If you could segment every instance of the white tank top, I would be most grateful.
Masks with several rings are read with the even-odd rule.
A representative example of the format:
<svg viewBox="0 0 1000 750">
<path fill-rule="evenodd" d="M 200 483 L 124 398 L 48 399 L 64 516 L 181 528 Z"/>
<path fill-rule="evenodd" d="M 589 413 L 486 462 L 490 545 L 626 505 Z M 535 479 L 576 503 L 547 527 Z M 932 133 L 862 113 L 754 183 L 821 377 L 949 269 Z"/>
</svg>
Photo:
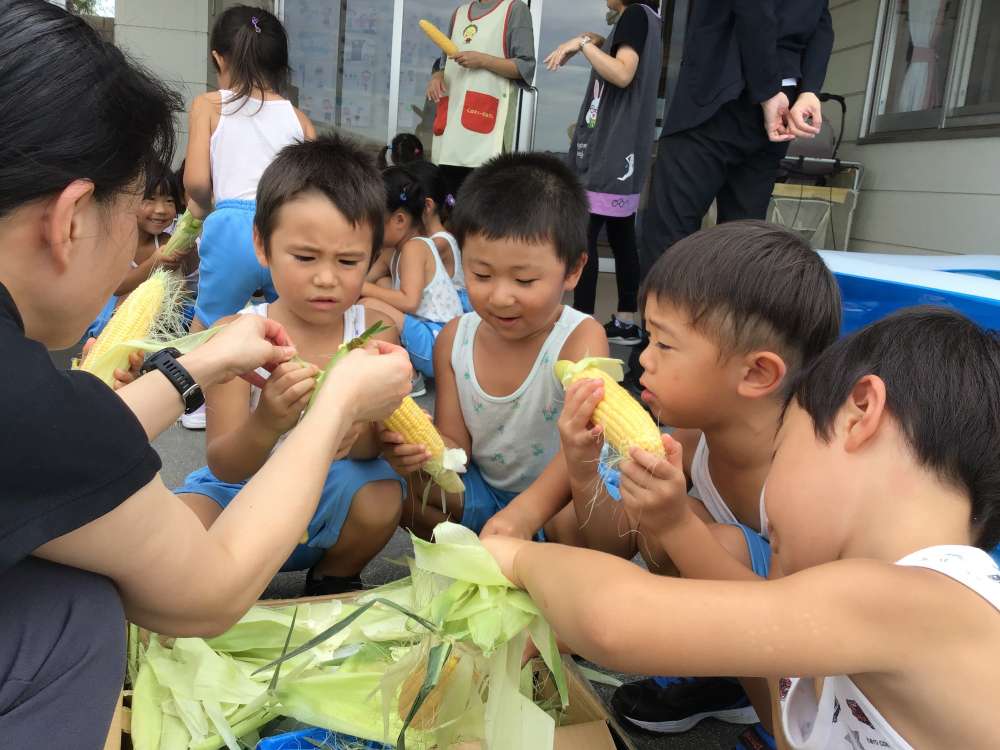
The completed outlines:
<svg viewBox="0 0 1000 750">
<path fill-rule="evenodd" d="M 211 174 L 215 201 L 227 199 L 255 200 L 258 182 L 263 172 L 282 148 L 294 142 L 304 140 L 303 129 L 291 103 L 286 100 L 263 101 L 249 98 L 245 103 L 228 90 L 220 90 L 223 104 L 220 120 L 210 142 Z"/>
<path fill-rule="evenodd" d="M 456 290 L 465 290 L 466 286 L 459 245 L 454 236 L 447 232 L 440 232 L 432 235 L 431 239 L 442 238 L 446 240 L 451 247 L 454 259 L 454 274 L 452 277 L 452 283 Z"/>
<path fill-rule="evenodd" d="M 712 481 L 708 466 L 709 452 L 705 436 L 702 435 L 692 460 L 691 471 L 692 484 L 699 493 L 699 497 L 715 521 L 720 523 L 739 524 L 738 520 L 726 504 Z M 762 491 L 760 501 L 760 535 L 769 542 L 768 523 L 764 502 L 764 492 Z"/>
<path fill-rule="evenodd" d="M 366 308 L 360 305 L 355 305 L 344 312 L 344 330 L 343 343 L 348 343 L 362 334 L 365 330 Z M 254 314 L 267 318 L 269 303 L 264 303 L 244 308 L 238 312 L 239 315 Z M 250 409 L 251 414 L 258 407 L 262 390 L 255 386 L 251 386 Z M 268 371 L 259 367 L 255 372 L 266 380 L 271 375 Z M 288 433 L 280 437 L 272 452 L 276 450 Z"/>
<path fill-rule="evenodd" d="M 783 730 L 792 750 L 866 750 L 870 748 L 889 748 L 893 750 L 912 750 L 911 746 L 892 728 L 848 676 L 825 677 L 821 699 L 817 706 L 813 678 L 783 678 L 780 682 Z M 904 558 L 896 564 L 932 569 L 950 577 L 979 594 L 1000 611 L 1000 568 L 985 551 L 965 546 L 938 546 L 919 551 Z M 959 684 L 946 689 L 962 689 Z"/>
<path fill-rule="evenodd" d="M 433 240 L 425 237 L 414 238 L 422 241 L 429 246 L 435 261 L 436 270 L 431 282 L 424 288 L 420 305 L 412 316 L 421 320 L 437 323 L 445 323 L 463 314 L 461 302 L 444 266 Z M 391 263 L 391 272 L 393 280 L 393 290 L 401 289 L 401 281 L 398 272 L 400 251 L 395 251 Z"/>
<path fill-rule="evenodd" d="M 559 319 L 546 339 L 526 380 L 510 396 L 494 397 L 484 393 L 478 382 L 473 361 L 474 340 L 482 320 L 475 312 L 462 315 L 454 340 L 452 360 L 464 420 L 472 439 L 472 456 L 485 480 L 496 489 L 518 493 L 528 488 L 554 458 L 559 448 L 557 421 L 563 405 L 563 387 L 552 372 L 568 336 L 588 316 L 566 305 Z"/>
</svg>

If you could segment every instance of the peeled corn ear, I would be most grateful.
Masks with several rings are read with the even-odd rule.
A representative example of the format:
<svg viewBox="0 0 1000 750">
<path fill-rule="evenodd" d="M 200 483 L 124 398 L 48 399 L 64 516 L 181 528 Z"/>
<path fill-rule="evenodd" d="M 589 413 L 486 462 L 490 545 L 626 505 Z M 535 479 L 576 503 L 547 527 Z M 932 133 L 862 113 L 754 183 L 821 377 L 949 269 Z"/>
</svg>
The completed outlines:
<svg viewBox="0 0 1000 750">
<path fill-rule="evenodd" d="M 464 450 L 446 448 L 444 441 L 431 422 L 412 398 L 407 396 L 397 410 L 387 419 L 382 422 L 386 428 L 403 436 L 406 443 L 412 445 L 423 445 L 432 452 L 432 457 L 423 470 L 430 474 L 434 481 L 446 491 L 455 493 L 464 492 L 465 486 L 458 474 L 464 473 L 467 460 Z"/>
<path fill-rule="evenodd" d="M 420 26 L 427 36 L 449 56 L 457 54 L 459 50 L 452 40 L 427 20 L 420 20 Z"/>
<path fill-rule="evenodd" d="M 132 348 L 117 346 L 126 342 L 140 342 L 154 336 L 169 339 L 182 332 L 183 278 L 161 268 L 156 271 L 133 291 L 116 311 L 80 365 L 81 370 L 92 372 L 110 385 L 113 381 L 113 369 L 129 369 L 128 357 L 131 352 L 139 350 L 138 346 Z"/>
<path fill-rule="evenodd" d="M 565 388 L 582 378 L 601 379 L 604 383 L 605 395 L 595 410 L 592 422 L 603 427 L 606 441 L 621 457 L 627 457 L 632 446 L 637 446 L 656 456 L 665 456 L 660 432 L 655 422 L 637 401 L 617 383 L 624 378 L 621 360 L 605 358 L 586 358 L 577 363 L 561 360 L 556 363 L 554 372 Z"/>
<path fill-rule="evenodd" d="M 178 222 L 173 234 L 163 249 L 162 254 L 169 257 L 176 251 L 184 251 L 191 246 L 201 231 L 204 221 L 195 217 L 187 209 Z"/>
</svg>

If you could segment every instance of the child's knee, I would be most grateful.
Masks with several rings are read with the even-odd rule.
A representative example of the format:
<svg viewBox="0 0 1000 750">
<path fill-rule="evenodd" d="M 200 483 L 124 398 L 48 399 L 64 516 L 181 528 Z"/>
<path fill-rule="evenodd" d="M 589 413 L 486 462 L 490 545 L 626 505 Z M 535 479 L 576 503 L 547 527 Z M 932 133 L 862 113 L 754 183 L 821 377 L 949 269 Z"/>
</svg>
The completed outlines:
<svg viewBox="0 0 1000 750">
<path fill-rule="evenodd" d="M 403 493 L 399 482 L 391 479 L 371 481 L 362 486 L 353 497 L 350 513 L 353 520 L 369 530 L 377 530 L 398 525 L 402 514 Z"/>
</svg>

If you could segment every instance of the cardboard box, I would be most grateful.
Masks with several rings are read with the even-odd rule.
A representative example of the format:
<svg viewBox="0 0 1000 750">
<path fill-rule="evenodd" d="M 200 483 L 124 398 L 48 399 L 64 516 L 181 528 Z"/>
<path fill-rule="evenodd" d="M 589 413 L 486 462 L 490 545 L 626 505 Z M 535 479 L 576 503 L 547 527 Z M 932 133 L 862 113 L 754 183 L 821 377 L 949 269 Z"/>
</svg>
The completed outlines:
<svg viewBox="0 0 1000 750">
<path fill-rule="evenodd" d="M 560 727 L 554 732 L 554 750 L 635 750 L 634 746 L 626 737 L 606 706 L 593 689 L 589 681 L 579 670 L 572 658 L 563 656 L 563 662 L 569 694 L 569 705 L 566 710 Z M 261 600 L 256 605 L 271 608 L 277 608 L 312 602 L 327 602 L 334 599 L 351 600 L 362 591 L 343 595 L 280 600 Z M 122 710 L 121 724 L 123 732 L 127 733 L 130 722 L 129 708 Z M 551 697 L 555 692 L 555 686 L 549 681 L 542 686 L 542 697 Z M 479 743 L 454 745 L 453 750 L 480 750 Z M 142 630 L 142 641 L 148 642 L 149 633 Z M 547 669 L 539 658 L 539 671 Z M 110 745 L 105 750 L 117 750 L 117 744 L 113 749 Z"/>
</svg>

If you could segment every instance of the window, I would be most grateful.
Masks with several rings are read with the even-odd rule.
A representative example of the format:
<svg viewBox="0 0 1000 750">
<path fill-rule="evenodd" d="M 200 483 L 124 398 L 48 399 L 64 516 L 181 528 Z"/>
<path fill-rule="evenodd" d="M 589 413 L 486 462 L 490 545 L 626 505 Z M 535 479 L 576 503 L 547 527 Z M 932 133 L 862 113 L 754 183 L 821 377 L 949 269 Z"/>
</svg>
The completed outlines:
<svg viewBox="0 0 1000 750">
<path fill-rule="evenodd" d="M 868 134 L 875 133 L 1000 125 L 1000 0 L 883 0 L 879 36 L 873 60 L 873 86 L 870 90 Z"/>
</svg>

